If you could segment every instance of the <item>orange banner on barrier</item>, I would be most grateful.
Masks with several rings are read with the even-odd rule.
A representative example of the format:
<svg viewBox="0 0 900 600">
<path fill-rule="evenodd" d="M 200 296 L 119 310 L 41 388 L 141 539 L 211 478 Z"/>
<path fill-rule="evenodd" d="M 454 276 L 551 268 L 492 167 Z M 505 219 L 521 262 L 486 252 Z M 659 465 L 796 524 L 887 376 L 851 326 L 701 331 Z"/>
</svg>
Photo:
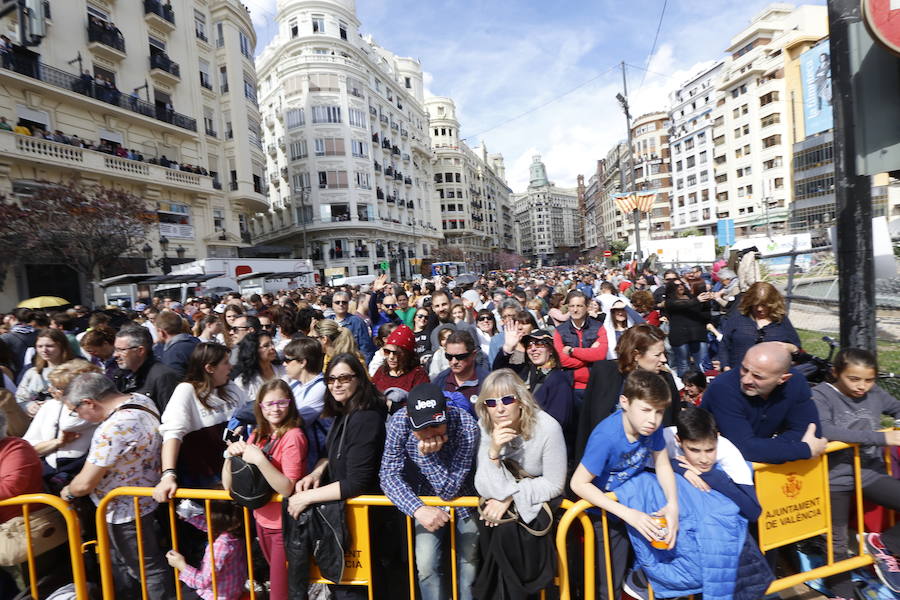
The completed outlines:
<svg viewBox="0 0 900 600">
<path fill-rule="evenodd" d="M 777 465 L 767 465 L 756 472 L 756 489 L 763 512 L 759 520 L 760 547 L 764 551 L 827 532 L 829 525 L 829 497 L 827 461 L 818 458 Z"/>
</svg>

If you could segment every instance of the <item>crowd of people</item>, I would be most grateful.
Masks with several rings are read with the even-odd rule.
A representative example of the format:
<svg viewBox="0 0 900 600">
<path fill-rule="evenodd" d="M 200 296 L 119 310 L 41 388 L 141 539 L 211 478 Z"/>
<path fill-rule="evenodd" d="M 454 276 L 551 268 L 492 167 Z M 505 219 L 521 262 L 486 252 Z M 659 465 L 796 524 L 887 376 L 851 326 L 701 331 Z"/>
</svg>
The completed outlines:
<svg viewBox="0 0 900 600">
<path fill-rule="evenodd" d="M 599 513 L 590 515 L 597 532 L 597 594 L 646 598 L 649 582 L 658 597 L 761 598 L 774 574 L 749 532 L 760 514 L 749 461 L 779 463 L 821 456 L 829 439 L 861 444 L 864 497 L 900 510 L 900 481 L 886 475 L 882 448 L 900 445 L 900 431 L 879 431 L 882 413 L 900 419 L 900 402 L 876 386 L 877 358 L 865 349 L 844 349 L 837 357 L 830 382 L 811 387 L 797 366 L 801 345 L 777 288 L 719 264 L 712 270 L 541 269 L 487 274 L 464 286 L 447 277 L 392 284 L 384 274 L 365 287 L 322 287 L 243 297 L 156 298 L 132 306 L 47 313 L 19 308 L 0 324 L 0 425 L 0 499 L 42 491 L 58 494 L 77 508 L 88 540 L 97 526 L 109 528 L 117 594 L 140 595 L 139 554 L 144 564 L 148 592 L 152 598 L 172 598 L 176 573 L 186 597 L 212 598 L 212 568 L 219 598 L 240 599 L 248 583 L 241 506 L 253 509 L 254 549 L 266 560 L 260 576 L 273 600 L 308 598 L 311 556 L 328 579 L 340 580 L 348 538 L 343 501 L 362 494 L 385 494 L 393 506 L 371 508 L 372 569 L 375 598 L 408 597 L 405 515 L 412 518 L 416 583 L 422 600 L 446 599 L 451 588 L 448 545 L 454 536 L 458 598 L 534 598 L 552 583 L 556 561 L 553 527 L 562 498 L 584 498 L 609 513 L 607 539 Z M 848 515 L 852 498 L 852 457 L 839 453 L 830 457 L 834 555 L 849 556 Z M 885 585 L 900 591 L 900 525 L 864 538 Z M 211 501 L 208 522 L 199 504 L 180 502 L 178 552 L 172 548 L 165 506 L 180 488 L 227 489 L 235 501 Z M 92 521 L 93 508 L 110 490 L 125 486 L 152 488 L 152 496 L 111 501 L 104 524 Z M 13 560 L 0 571 L 0 599 L 13 598 L 28 576 Z M 479 496 L 479 506 L 450 511 L 422 499 Z M 827 579 L 835 598 L 854 597 L 849 573 Z M 364 587 L 330 585 L 334 598 L 365 598 Z M 0 530 L 17 525 L 18 508 L 0 508 Z M 608 543 L 612 563 L 607 576 L 603 546 Z M 282 506 L 268 502 L 274 492 L 285 498 Z M 37 558 L 53 561 L 53 548 Z"/>
</svg>

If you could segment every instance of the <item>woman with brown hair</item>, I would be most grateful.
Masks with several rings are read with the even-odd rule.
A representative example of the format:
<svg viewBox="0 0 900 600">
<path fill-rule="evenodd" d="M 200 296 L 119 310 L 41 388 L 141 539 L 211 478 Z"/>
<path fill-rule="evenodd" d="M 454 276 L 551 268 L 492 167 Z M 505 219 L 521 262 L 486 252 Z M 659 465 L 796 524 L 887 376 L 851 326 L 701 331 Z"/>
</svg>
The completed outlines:
<svg viewBox="0 0 900 600">
<path fill-rule="evenodd" d="M 49 388 L 49 375 L 57 366 L 74 358 L 71 349 L 69 342 L 64 333 L 60 330 L 47 328 L 40 331 L 35 342 L 35 352 L 34 365 L 25 372 L 16 391 L 16 398 L 19 405 L 30 417 L 34 416 L 46 400 L 50 399 Z"/>
<path fill-rule="evenodd" d="M 638 324 L 625 331 L 616 347 L 617 359 L 597 361 L 592 366 L 584 397 L 584 401 L 579 419 L 575 448 L 575 460 L 581 460 L 588 438 L 596 425 L 616 410 L 623 385 L 626 378 L 631 372 L 640 369 L 659 374 L 668 384 L 673 400 L 679 397 L 674 379 L 668 368 L 665 347 L 666 335 L 657 327 L 646 324 Z M 680 408 L 676 399 L 667 409 L 663 421 L 663 427 L 673 424 L 675 415 Z"/>
<path fill-rule="evenodd" d="M 162 477 L 152 496 L 160 503 L 170 499 L 179 486 L 207 488 L 219 484 L 225 446 L 222 436 L 227 422 L 234 409 L 245 405 L 248 401 L 244 391 L 228 379 L 231 369 L 228 349 L 221 344 L 204 342 L 197 344 L 190 357 L 184 381 L 176 387 L 163 412 L 159 429 L 163 438 L 162 459 Z"/>
<path fill-rule="evenodd" d="M 368 377 L 364 365 L 355 354 L 343 353 L 334 356 L 325 371 L 326 390 L 324 415 L 335 419 L 326 439 L 326 455 L 320 458 L 315 468 L 294 486 L 294 492 L 285 503 L 286 513 L 292 518 L 284 518 L 284 524 L 289 576 L 289 597 L 299 597 L 304 594 L 309 572 L 308 558 L 293 541 L 302 534 L 305 522 L 297 520 L 308 507 L 345 499 L 358 495 L 381 493 L 378 477 L 386 436 L 385 424 L 387 412 L 383 398 Z M 337 600 L 361 599 L 366 597 L 365 590 L 354 586 L 332 585 L 331 590 Z"/>
<path fill-rule="evenodd" d="M 721 327 L 722 339 L 720 344 L 718 357 L 724 370 L 739 368 L 748 349 L 754 345 L 763 342 L 783 342 L 791 354 L 798 351 L 801 344 L 799 337 L 787 316 L 785 302 L 783 296 L 772 284 L 765 282 L 756 282 L 743 294 L 737 309 L 733 311 L 724 319 Z"/>
</svg>

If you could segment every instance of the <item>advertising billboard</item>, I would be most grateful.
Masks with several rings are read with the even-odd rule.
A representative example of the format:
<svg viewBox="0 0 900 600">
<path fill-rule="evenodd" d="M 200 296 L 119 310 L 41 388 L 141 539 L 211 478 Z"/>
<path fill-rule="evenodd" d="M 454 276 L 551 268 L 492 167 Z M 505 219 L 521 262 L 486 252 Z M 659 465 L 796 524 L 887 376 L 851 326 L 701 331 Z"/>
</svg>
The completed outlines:
<svg viewBox="0 0 900 600">
<path fill-rule="evenodd" d="M 832 95 L 832 89 L 830 75 L 830 47 L 827 39 L 802 54 L 800 58 L 805 135 L 810 136 L 833 128 Z"/>
</svg>

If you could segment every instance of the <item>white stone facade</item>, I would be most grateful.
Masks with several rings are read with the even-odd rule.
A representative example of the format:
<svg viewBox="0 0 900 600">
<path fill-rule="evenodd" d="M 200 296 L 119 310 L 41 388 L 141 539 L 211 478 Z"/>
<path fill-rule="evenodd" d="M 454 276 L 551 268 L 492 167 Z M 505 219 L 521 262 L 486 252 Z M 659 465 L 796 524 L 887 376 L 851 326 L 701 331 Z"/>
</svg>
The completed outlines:
<svg viewBox="0 0 900 600">
<path fill-rule="evenodd" d="M 423 105 L 423 74 L 418 61 L 396 56 L 361 34 L 353 0 L 286 0 L 278 3 L 278 33 L 257 60 L 269 179 L 269 210 L 254 218 L 251 231 L 255 242 L 275 256 L 313 259 L 322 277 L 372 275 L 387 263 L 392 279 L 408 278 L 419 272 L 421 260 L 428 257 L 442 238 L 433 184 L 428 118 Z"/>
<path fill-rule="evenodd" d="M 674 187 L 672 199 L 672 229 L 676 232 L 695 229 L 706 235 L 715 231 L 716 219 L 716 197 L 712 134 L 713 114 L 717 100 L 716 86 L 723 65 L 719 62 L 690 80 L 670 95 L 670 139 L 671 159 Z"/>
<path fill-rule="evenodd" d="M 172 249 L 180 246 L 186 259 L 238 256 L 238 248 L 248 244 L 241 227 L 253 212 L 266 208 L 263 185 L 264 161 L 258 138 L 260 117 L 255 102 L 256 81 L 253 54 L 256 38 L 248 10 L 237 0 L 185 0 L 170 4 L 153 0 L 139 2 L 67 0 L 48 4 L 45 35 L 39 44 L 25 48 L 20 44 L 17 12 L 0 20 L 0 31 L 11 39 L 15 49 L 9 67 L 0 69 L 0 114 L 13 124 L 21 120 L 32 130 L 39 128 L 88 141 L 107 150 L 121 147 L 142 155 L 143 162 L 88 148 L 0 131 L 0 191 L 26 199 L 36 180 L 63 181 L 73 177 L 83 182 L 122 187 L 147 201 L 149 209 L 157 211 L 161 222 L 147 238 L 157 255 L 159 238 L 165 235 Z M 22 297 L 30 296 L 26 277 L 16 272 L 18 286 L 7 285 L 5 292 Z M 201 173 L 188 172 L 150 163 L 162 156 Z"/>
</svg>

